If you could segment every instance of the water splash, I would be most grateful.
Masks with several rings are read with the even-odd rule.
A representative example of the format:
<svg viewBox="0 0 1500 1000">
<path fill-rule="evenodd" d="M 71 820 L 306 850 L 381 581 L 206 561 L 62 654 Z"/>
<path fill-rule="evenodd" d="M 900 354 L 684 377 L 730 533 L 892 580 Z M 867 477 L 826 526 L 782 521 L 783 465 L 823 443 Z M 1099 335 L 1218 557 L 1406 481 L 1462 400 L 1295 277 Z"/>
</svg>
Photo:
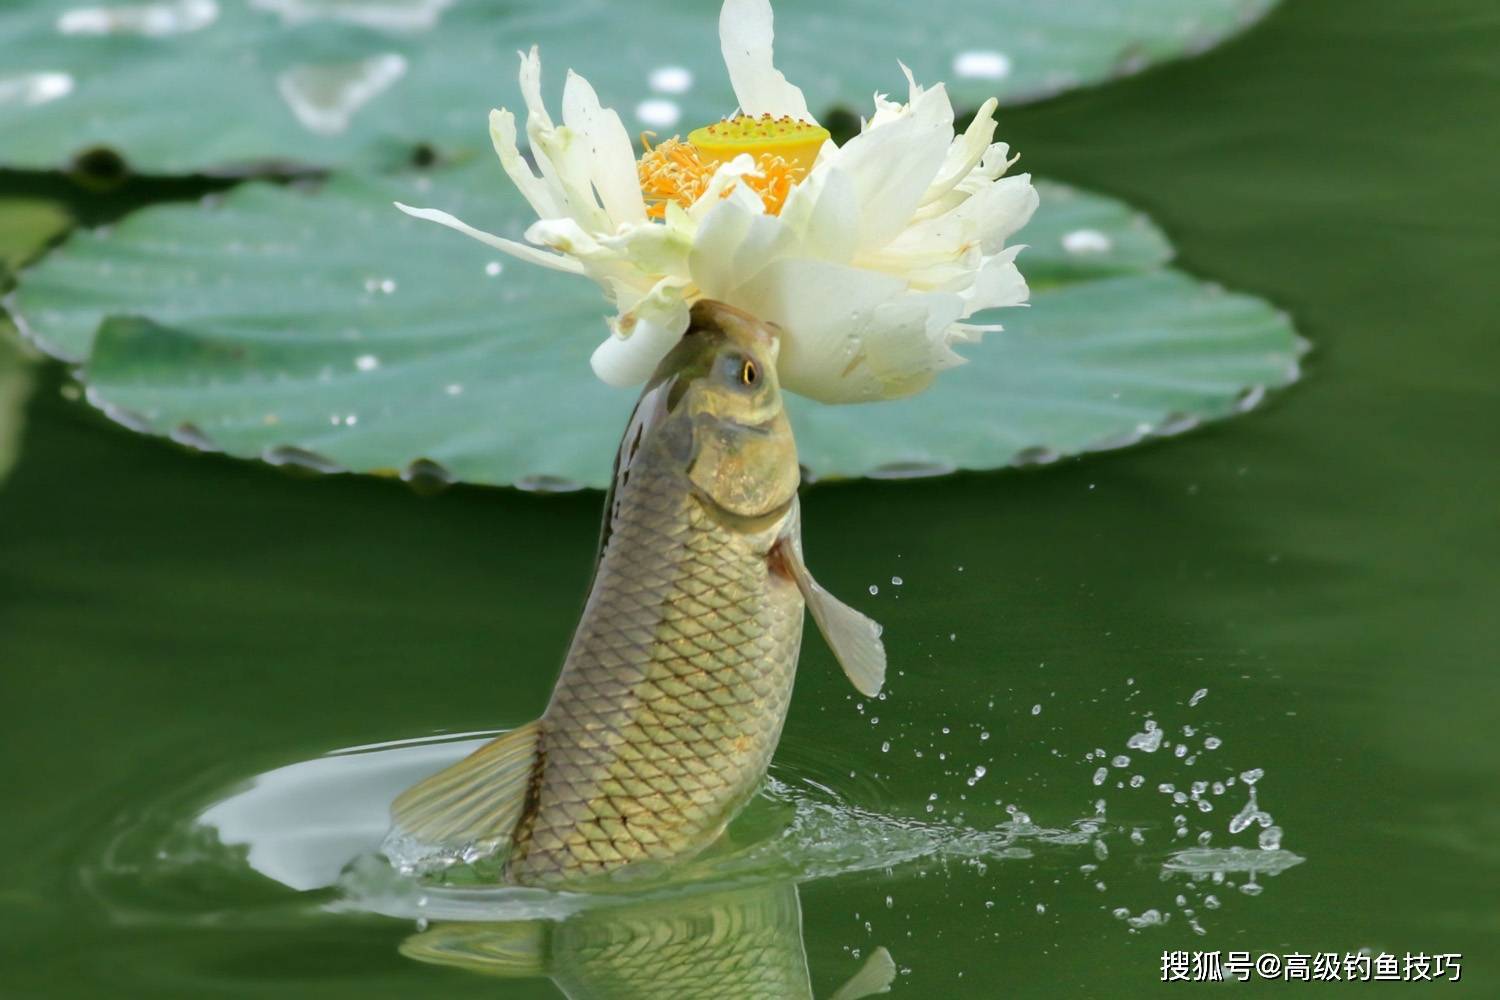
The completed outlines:
<svg viewBox="0 0 1500 1000">
<path fill-rule="evenodd" d="M 370 101 L 402 78 L 407 70 L 407 60 L 398 53 L 384 53 L 350 63 L 299 66 L 285 71 L 278 76 L 277 85 L 280 93 L 301 124 L 310 131 L 323 135 L 336 135 L 347 130 L 354 114 Z"/>
<path fill-rule="evenodd" d="M 70 95 L 75 87 L 75 80 L 70 74 L 61 72 L 35 72 L 24 74 L 0 77 L 0 106 L 10 105 L 33 106 L 42 105 Z"/>
<path fill-rule="evenodd" d="M 957 54 L 953 59 L 952 68 L 955 76 L 967 79 L 1000 80 L 1009 76 L 1012 69 L 1011 59 L 1004 53 L 993 50 L 968 50 Z"/>
<path fill-rule="evenodd" d="M 661 128 L 671 128 L 678 123 L 682 115 L 680 106 L 674 101 L 662 98 L 652 98 L 640 102 L 635 109 L 635 117 L 645 125 Z"/>
<path fill-rule="evenodd" d="M 1064 250 L 1070 254 L 1083 255 L 1106 253 L 1113 248 L 1113 241 L 1105 232 L 1093 229 L 1077 229 L 1062 235 L 1061 242 Z"/>
<path fill-rule="evenodd" d="M 65 35 L 97 36 L 127 34 L 155 38 L 163 38 L 195 32 L 210 26 L 218 18 L 219 8 L 216 0 L 175 0 L 175 2 L 162 2 L 131 5 L 83 7 L 69 9 L 58 16 L 55 25 L 58 32 Z"/>
<path fill-rule="evenodd" d="M 429 30 L 435 26 L 442 15 L 455 0 L 249 0 L 252 8 L 279 15 L 288 26 L 321 20 L 334 20 L 379 30 L 395 32 L 413 32 Z"/>
<path fill-rule="evenodd" d="M 648 75 L 648 84 L 651 89 L 659 93 L 676 95 L 685 93 L 692 87 L 693 75 L 689 69 L 675 65 L 657 67 Z"/>
</svg>

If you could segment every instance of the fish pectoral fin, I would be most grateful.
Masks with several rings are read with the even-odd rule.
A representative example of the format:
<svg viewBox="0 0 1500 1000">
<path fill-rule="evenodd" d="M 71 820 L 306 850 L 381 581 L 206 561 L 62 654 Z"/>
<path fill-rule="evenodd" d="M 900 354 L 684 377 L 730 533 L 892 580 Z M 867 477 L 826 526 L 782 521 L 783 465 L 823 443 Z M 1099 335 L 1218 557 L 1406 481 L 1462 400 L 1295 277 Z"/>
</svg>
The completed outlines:
<svg viewBox="0 0 1500 1000">
<path fill-rule="evenodd" d="M 777 545 L 784 566 L 799 588 L 810 613 L 847 676 L 861 694 L 872 697 L 881 691 L 886 671 L 886 655 L 881 639 L 882 627 L 867 616 L 846 605 L 817 583 L 806 566 L 798 537 L 791 535 L 780 540 Z"/>
<path fill-rule="evenodd" d="M 406 790 L 391 804 L 392 830 L 386 841 L 387 856 L 407 862 L 433 858 L 475 860 L 489 856 L 507 846 L 525 807 L 537 760 L 539 724 L 534 722 L 505 733 L 469 756 Z"/>
<path fill-rule="evenodd" d="M 859 971 L 832 995 L 828 1000 L 853 1000 L 889 992 L 897 970 L 889 952 L 883 947 L 876 947 Z"/>
<path fill-rule="evenodd" d="M 543 920 L 509 923 L 459 923 L 440 925 L 407 938 L 398 949 L 403 956 L 427 963 L 460 968 L 468 971 L 506 978 L 531 978 L 543 976 L 547 971 L 547 953 L 548 925 Z"/>
</svg>

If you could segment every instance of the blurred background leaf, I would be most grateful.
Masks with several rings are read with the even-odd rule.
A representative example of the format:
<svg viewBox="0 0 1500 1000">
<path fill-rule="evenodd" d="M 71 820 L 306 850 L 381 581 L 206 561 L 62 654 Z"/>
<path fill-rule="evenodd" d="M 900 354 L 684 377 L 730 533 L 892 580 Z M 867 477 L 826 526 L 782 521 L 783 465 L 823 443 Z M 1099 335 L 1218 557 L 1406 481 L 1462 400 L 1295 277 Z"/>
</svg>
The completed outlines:
<svg viewBox="0 0 1500 1000">
<path fill-rule="evenodd" d="M 569 66 L 586 75 L 633 128 L 688 129 L 733 111 L 734 101 L 717 49 L 717 4 L 701 0 L 561 0 L 543 5 L 455 0 L 162 0 L 98 7 L 61 0 L 13 0 L 0 7 L 0 133 L 6 136 L 0 160 L 11 167 L 57 168 L 84 154 L 112 151 L 139 173 L 239 172 L 300 165 L 388 165 L 405 162 L 419 146 L 447 155 L 489 146 L 483 112 L 493 104 L 517 104 L 515 50 L 541 44 L 549 92 L 556 92 Z M 783 70 L 806 90 L 814 110 L 852 101 L 862 110 L 875 90 L 905 92 L 897 60 L 905 60 L 922 81 L 948 80 L 958 106 L 975 106 L 993 94 L 1014 103 L 1140 71 L 1153 63 L 1204 50 L 1260 18 L 1275 0 L 992 0 L 984 5 L 951 0 L 824 0 L 816 5 L 782 5 L 777 50 Z"/>
<path fill-rule="evenodd" d="M 82 361 L 91 399 L 121 423 L 205 449 L 324 469 L 435 475 L 478 483 L 553 488 L 602 485 L 634 392 L 607 387 L 589 375 L 588 356 L 605 333 L 603 301 L 588 283 L 533 268 L 394 211 L 391 201 L 432 201 L 496 232 L 519 231 L 530 210 L 487 158 L 462 168 L 388 179 L 337 174 L 316 193 L 257 183 L 204 203 L 150 207 L 109 231 L 84 233 L 28 273 L 15 300 L 16 312 L 36 341 L 57 356 Z M 1296 377 L 1300 345 L 1285 317 L 1257 299 L 1228 294 L 1165 267 L 1171 247 L 1150 221 L 1117 202 L 1047 183 L 1022 262 L 1039 287 L 1031 307 L 995 315 L 1008 329 L 962 351 L 974 361 L 942 376 L 941 389 L 901 402 L 844 408 L 793 403 L 802 461 L 818 476 L 912 475 L 1040 461 L 1184 429 L 1199 420 L 1225 415 Z"/>
</svg>

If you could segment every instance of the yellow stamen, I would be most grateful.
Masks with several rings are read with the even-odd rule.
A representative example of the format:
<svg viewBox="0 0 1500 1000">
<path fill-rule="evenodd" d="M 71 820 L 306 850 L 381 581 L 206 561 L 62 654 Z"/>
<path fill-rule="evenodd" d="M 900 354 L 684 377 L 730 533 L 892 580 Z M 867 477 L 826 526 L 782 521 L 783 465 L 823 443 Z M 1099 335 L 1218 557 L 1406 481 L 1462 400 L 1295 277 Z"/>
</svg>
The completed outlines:
<svg viewBox="0 0 1500 1000">
<path fill-rule="evenodd" d="M 706 192 L 716 168 L 743 153 L 754 157 L 756 170 L 740 179 L 761 197 L 767 214 L 779 214 L 792 188 L 806 177 L 829 133 L 817 125 L 788 118 L 772 119 L 769 115 L 756 119 L 743 116 L 693 131 L 686 142 L 674 137 L 652 147 L 649 134 L 641 136 L 645 151 L 637 168 L 651 218 L 664 218 L 669 201 L 688 207 Z M 722 193 L 727 196 L 734 186 L 729 184 Z"/>
</svg>

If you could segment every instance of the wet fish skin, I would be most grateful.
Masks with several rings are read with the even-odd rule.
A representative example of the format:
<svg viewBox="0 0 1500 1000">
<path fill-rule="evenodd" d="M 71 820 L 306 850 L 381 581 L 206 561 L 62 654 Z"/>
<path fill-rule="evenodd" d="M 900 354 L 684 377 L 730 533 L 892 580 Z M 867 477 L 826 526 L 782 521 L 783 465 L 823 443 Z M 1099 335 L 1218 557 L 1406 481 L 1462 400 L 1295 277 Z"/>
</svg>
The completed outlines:
<svg viewBox="0 0 1500 1000">
<path fill-rule="evenodd" d="M 683 859 L 709 846 L 759 782 L 775 748 L 789 703 L 801 639 L 804 603 L 795 583 L 774 571 L 769 557 L 791 515 L 799 478 L 795 445 L 776 384 L 770 333 L 746 316 L 704 306 L 681 344 L 659 365 L 622 443 L 595 582 L 552 699 L 541 720 L 535 804 L 521 819 L 506 874 L 514 882 L 544 884 L 604 872 L 638 861 Z"/>
<path fill-rule="evenodd" d="M 885 668 L 878 626 L 835 600 L 812 580 L 801 560 L 797 451 L 775 376 L 776 331 L 742 312 L 714 303 L 697 304 L 689 331 L 662 363 L 643 393 L 621 442 L 593 585 L 550 703 L 538 721 L 514 731 L 397 798 L 387 855 L 418 868 L 505 853 L 504 878 L 513 883 L 558 887 L 624 869 L 645 873 L 693 856 L 712 844 L 761 781 L 780 735 L 792 692 L 807 600 L 841 662 L 862 692 L 878 691 Z"/>
</svg>

